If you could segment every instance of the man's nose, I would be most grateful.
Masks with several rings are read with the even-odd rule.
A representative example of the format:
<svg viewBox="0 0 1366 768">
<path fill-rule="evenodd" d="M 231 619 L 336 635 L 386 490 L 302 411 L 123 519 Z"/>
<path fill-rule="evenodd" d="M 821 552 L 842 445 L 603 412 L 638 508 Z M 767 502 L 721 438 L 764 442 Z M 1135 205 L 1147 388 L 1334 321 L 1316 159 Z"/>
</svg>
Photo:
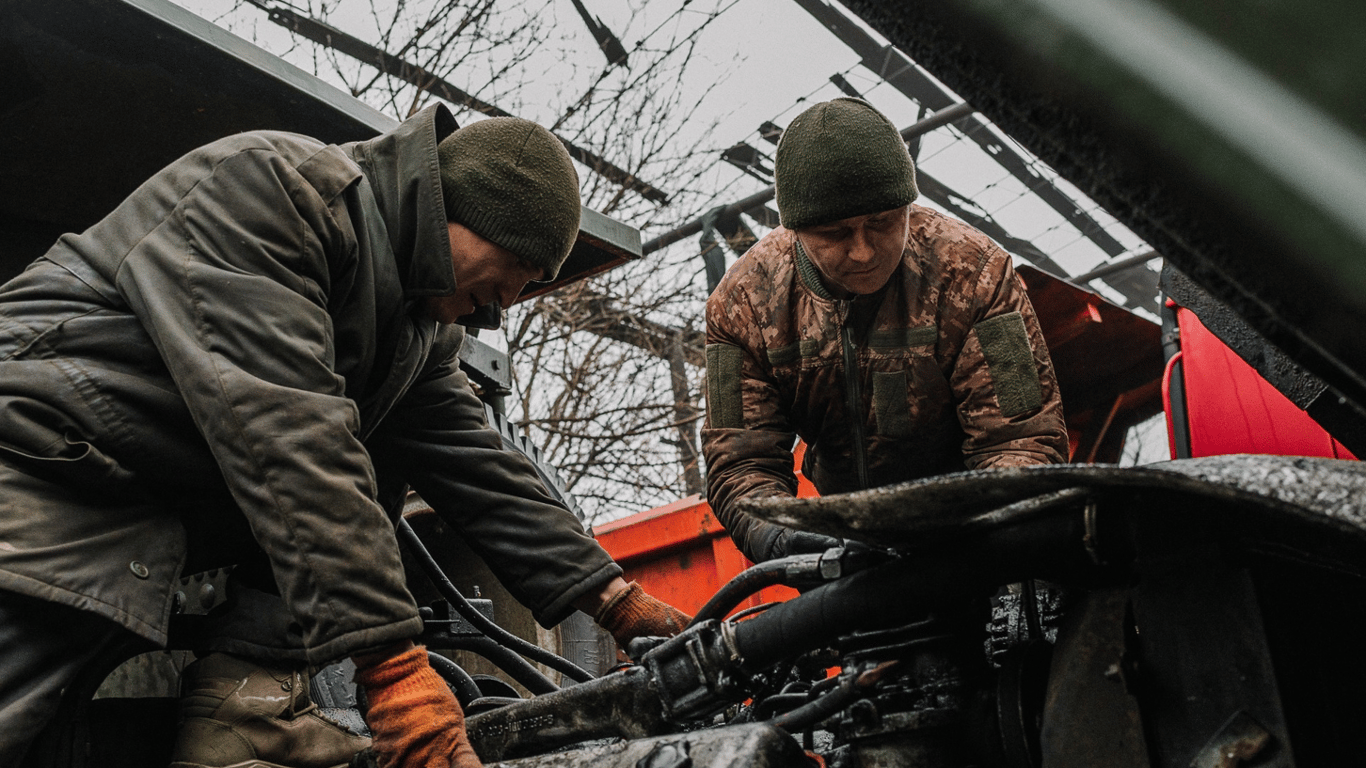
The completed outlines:
<svg viewBox="0 0 1366 768">
<path fill-rule="evenodd" d="M 850 260 L 862 264 L 871 262 L 875 255 L 875 249 L 867 232 L 861 229 L 856 229 L 851 235 L 847 253 Z"/>
</svg>

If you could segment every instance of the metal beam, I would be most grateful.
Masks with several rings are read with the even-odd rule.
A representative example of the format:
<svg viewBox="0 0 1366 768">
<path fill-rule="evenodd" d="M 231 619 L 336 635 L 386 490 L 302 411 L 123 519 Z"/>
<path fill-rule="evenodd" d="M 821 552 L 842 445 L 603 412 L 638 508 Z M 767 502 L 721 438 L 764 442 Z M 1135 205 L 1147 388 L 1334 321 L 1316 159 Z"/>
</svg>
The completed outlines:
<svg viewBox="0 0 1366 768">
<path fill-rule="evenodd" d="M 323 22 L 300 14 L 286 7 L 253 3 L 267 12 L 269 20 L 323 46 L 336 50 L 443 99 L 489 116 L 508 117 L 512 114 L 461 89 L 418 65 L 388 53 Z M 648 200 L 662 205 L 668 202 L 668 194 L 600 156 L 561 137 L 556 136 L 572 157 L 596 173 L 635 192 Z"/>
<path fill-rule="evenodd" d="M 841 41 L 861 57 L 861 63 L 906 96 L 932 110 L 938 110 L 953 103 L 956 99 L 919 70 L 911 60 L 893 46 L 883 46 L 839 9 L 822 0 L 794 0 L 797 4 L 819 21 Z M 1024 158 L 1008 145 L 999 140 L 980 118 L 971 117 L 961 127 L 966 136 L 976 143 L 1003 167 L 1089 239 L 1111 258 L 1127 250 L 1097 222 L 1083 211 L 1078 204 L 1049 180 L 1035 172 Z"/>
</svg>

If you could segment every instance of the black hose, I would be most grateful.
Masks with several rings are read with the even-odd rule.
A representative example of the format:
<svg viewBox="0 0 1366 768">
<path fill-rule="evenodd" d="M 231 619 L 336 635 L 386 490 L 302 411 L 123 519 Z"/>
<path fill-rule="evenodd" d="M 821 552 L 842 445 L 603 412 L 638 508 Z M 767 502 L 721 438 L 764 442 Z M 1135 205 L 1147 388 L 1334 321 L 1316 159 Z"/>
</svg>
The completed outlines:
<svg viewBox="0 0 1366 768">
<path fill-rule="evenodd" d="M 861 697 L 862 691 L 854 679 L 850 678 L 842 682 L 831 692 L 769 721 L 770 724 L 792 733 L 803 731 L 809 727 L 839 712 Z"/>
<path fill-rule="evenodd" d="M 900 662 L 894 660 L 881 663 L 856 675 L 841 676 L 834 690 L 769 721 L 773 725 L 792 733 L 806 730 L 846 708 L 861 698 L 865 692 L 871 690 L 891 670 L 899 666 Z"/>
<path fill-rule="evenodd" d="M 747 670 L 760 669 L 814 647 L 829 645 L 854 631 L 888 628 L 923 618 L 929 608 L 989 592 L 1000 584 L 1035 576 L 1041 562 L 1060 569 L 1089 567 L 1081 542 L 1080 518 L 1055 516 L 988 532 L 941 551 L 899 559 L 816 588 L 748 620 L 732 624 L 737 648 Z"/>
<path fill-rule="evenodd" d="M 765 611 L 781 603 L 781 601 L 769 602 L 754 606 L 738 611 L 726 620 L 734 622 Z"/>
<path fill-rule="evenodd" d="M 585 682 L 594 679 L 593 675 L 564 658 L 512 634 L 487 618 L 471 604 L 446 576 L 407 520 L 400 517 L 396 527 L 399 535 L 433 583 L 459 614 L 477 629 L 499 644 L 557 671 L 578 682 Z"/>
<path fill-rule="evenodd" d="M 769 696 L 753 706 L 753 718 L 757 720 L 767 720 L 775 711 L 791 711 L 805 704 L 809 698 L 806 692 L 800 693 L 781 693 Z"/>
<path fill-rule="evenodd" d="M 542 695 L 560 690 L 559 686 L 545 676 L 524 658 L 489 637 L 483 636 L 462 636 L 448 639 L 444 644 L 455 650 L 467 650 L 488 659 L 534 695 Z"/>
<path fill-rule="evenodd" d="M 720 619 L 747 597 L 766 587 L 786 583 L 796 577 L 809 578 L 818 572 L 821 554 L 805 554 L 770 560 L 745 570 L 725 584 L 696 614 L 689 626 L 693 626 L 709 619 Z"/>
<path fill-rule="evenodd" d="M 471 676 L 462 668 L 452 660 L 429 650 L 428 658 L 432 667 L 454 690 L 457 699 L 463 708 L 467 706 L 482 695 L 477 685 Z"/>
</svg>

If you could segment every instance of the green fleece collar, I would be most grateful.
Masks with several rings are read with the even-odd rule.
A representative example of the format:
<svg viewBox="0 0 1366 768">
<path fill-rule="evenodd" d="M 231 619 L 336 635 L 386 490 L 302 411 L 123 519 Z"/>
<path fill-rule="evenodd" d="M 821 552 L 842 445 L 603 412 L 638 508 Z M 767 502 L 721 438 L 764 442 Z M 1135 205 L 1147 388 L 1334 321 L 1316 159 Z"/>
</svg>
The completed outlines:
<svg viewBox="0 0 1366 768">
<path fill-rule="evenodd" d="M 794 236 L 796 263 L 799 275 L 808 288 L 820 298 L 829 301 L 833 301 L 835 297 L 825 284 L 818 270 L 808 257 L 800 241 Z"/>
</svg>

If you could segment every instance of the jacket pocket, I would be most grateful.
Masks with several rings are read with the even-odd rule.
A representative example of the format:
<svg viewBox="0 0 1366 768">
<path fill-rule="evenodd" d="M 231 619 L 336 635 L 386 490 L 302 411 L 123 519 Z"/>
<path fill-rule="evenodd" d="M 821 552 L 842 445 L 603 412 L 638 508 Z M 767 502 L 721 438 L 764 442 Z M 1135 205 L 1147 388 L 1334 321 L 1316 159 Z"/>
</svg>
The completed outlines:
<svg viewBox="0 0 1366 768">
<path fill-rule="evenodd" d="M 873 371 L 871 375 L 873 416 L 877 435 L 892 438 L 908 438 L 913 436 L 950 404 L 951 396 L 948 384 L 933 355 L 921 354 L 899 361 L 904 367 L 891 371 Z"/>
<path fill-rule="evenodd" d="M 13 466 L 34 476 L 54 482 L 67 482 L 98 492 L 121 492 L 131 487 L 134 474 L 88 442 L 62 436 L 41 453 L 24 449 L 6 442 L 0 442 L 0 458 Z"/>
</svg>

